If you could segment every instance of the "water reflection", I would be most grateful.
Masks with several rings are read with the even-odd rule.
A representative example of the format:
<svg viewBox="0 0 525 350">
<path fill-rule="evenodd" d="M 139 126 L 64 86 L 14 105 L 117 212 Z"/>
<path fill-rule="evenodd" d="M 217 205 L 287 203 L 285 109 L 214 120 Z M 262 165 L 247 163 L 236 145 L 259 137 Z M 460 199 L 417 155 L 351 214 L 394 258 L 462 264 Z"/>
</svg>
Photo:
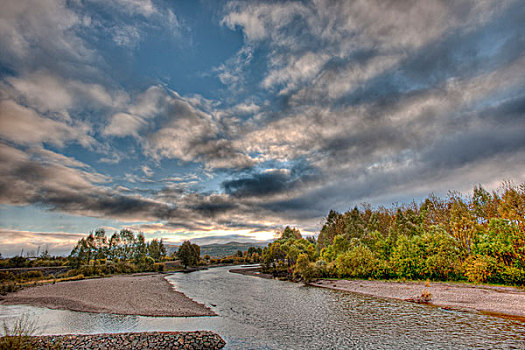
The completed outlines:
<svg viewBox="0 0 525 350">
<path fill-rule="evenodd" d="M 343 348 L 362 349 L 405 349 L 409 348 L 426 349 L 525 349 L 525 323 L 483 315 L 442 310 L 437 308 L 323 289 L 229 273 L 227 268 L 218 268 L 189 274 L 172 274 L 167 279 L 188 296 L 213 308 L 220 315 L 216 317 L 178 318 L 130 316 L 94 314 L 20 306 L 0 306 L 0 320 L 11 321 L 23 313 L 31 313 L 38 322 L 42 334 L 119 332 L 156 330 L 160 331 L 209 330 L 218 332 L 226 340 L 228 349 L 339 349 Z"/>
</svg>

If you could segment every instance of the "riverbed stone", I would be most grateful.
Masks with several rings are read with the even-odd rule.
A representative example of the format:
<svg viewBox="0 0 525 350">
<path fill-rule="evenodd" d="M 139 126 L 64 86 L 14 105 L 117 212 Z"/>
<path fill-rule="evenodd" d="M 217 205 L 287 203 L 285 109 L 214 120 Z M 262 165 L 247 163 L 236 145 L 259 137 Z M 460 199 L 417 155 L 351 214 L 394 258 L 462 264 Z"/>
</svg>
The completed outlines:
<svg viewBox="0 0 525 350">
<path fill-rule="evenodd" d="M 189 349 L 193 350 L 210 349 L 220 349 L 225 346 L 225 342 L 218 334 L 208 331 L 197 331 L 195 332 L 160 332 L 126 333 L 98 334 L 90 335 L 64 335 L 38 336 L 30 337 L 29 341 L 33 349 L 114 349 L 118 350 L 123 349 Z"/>
</svg>

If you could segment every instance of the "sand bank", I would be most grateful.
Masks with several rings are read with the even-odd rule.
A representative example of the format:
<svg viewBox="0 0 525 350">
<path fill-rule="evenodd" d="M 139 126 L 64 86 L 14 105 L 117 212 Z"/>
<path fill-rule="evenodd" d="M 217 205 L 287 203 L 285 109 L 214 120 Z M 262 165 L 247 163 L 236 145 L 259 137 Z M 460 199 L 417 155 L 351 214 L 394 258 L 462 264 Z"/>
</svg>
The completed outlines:
<svg viewBox="0 0 525 350">
<path fill-rule="evenodd" d="M 502 316 L 506 316 L 525 321 L 525 291 L 511 287 L 490 286 L 440 282 L 430 282 L 428 288 L 424 282 L 408 282 L 404 283 L 392 281 L 346 280 L 321 280 L 310 284 L 314 286 L 370 295 L 378 297 L 405 300 L 419 297 L 425 289 L 432 294 L 430 305 L 456 310 L 473 311 Z"/>
<path fill-rule="evenodd" d="M 160 274 L 142 274 L 138 275 L 122 275 L 111 277 L 58 283 L 33 287 L 21 290 L 17 292 L 8 294 L 2 302 L 6 304 L 26 304 L 54 309 L 66 309 L 75 311 L 118 314 L 127 315 L 158 316 L 216 316 L 214 312 L 205 306 L 194 301 L 174 289 L 172 285 Z"/>
</svg>

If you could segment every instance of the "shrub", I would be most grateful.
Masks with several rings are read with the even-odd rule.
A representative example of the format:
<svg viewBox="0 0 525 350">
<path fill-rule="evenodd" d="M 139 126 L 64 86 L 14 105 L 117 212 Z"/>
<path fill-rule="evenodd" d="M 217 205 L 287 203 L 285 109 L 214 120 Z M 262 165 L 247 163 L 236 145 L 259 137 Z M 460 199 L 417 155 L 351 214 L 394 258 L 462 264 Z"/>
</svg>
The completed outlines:
<svg viewBox="0 0 525 350">
<path fill-rule="evenodd" d="M 0 284 L 0 295 L 5 295 L 9 293 L 14 292 L 20 289 L 21 289 L 21 285 L 15 282 L 9 281 L 8 282 L 4 282 Z"/>
<path fill-rule="evenodd" d="M 344 253 L 338 256 L 335 262 L 337 272 L 340 277 L 367 277 L 371 276 L 377 264 L 377 261 L 370 249 L 364 245 L 359 245 Z"/>
<path fill-rule="evenodd" d="M 506 266 L 501 273 L 501 277 L 504 283 L 506 284 L 521 285 L 525 285 L 525 270 L 517 267 L 507 266 Z"/>
<path fill-rule="evenodd" d="M 22 274 L 21 273 L 21 278 L 24 279 L 40 279 L 44 277 L 42 271 L 38 270 L 31 270 L 33 271 L 28 271 Z"/>
<path fill-rule="evenodd" d="M 497 261 L 494 257 L 483 255 L 474 255 L 466 259 L 463 265 L 467 279 L 471 282 L 478 283 L 483 283 L 495 280 L 497 275 L 498 270 L 498 266 Z"/>
<path fill-rule="evenodd" d="M 328 266 L 327 262 L 321 259 L 321 260 L 316 261 L 314 267 L 314 274 L 316 278 L 326 277 L 329 275 L 328 272 Z"/>
<path fill-rule="evenodd" d="M 418 235 L 410 238 L 402 234 L 398 239 L 396 245 L 393 250 L 391 260 L 394 270 L 398 277 L 403 277 L 411 279 L 420 278 L 424 275 L 423 268 L 425 265 L 423 260 L 425 253 L 420 245 L 421 239 Z"/>
<path fill-rule="evenodd" d="M 311 281 L 314 277 L 314 264 L 309 261 L 308 255 L 304 253 L 300 253 L 297 259 L 297 264 L 296 262 L 294 273 L 294 277 L 296 278 L 300 276 L 306 282 L 307 282 Z"/>
<path fill-rule="evenodd" d="M 0 281 L 10 281 L 15 280 L 15 275 L 9 272 L 10 271 L 3 272 L 5 271 L 0 271 Z"/>
<path fill-rule="evenodd" d="M 381 260 L 377 260 L 377 264 L 376 267 L 372 273 L 372 277 L 378 279 L 386 279 L 394 277 L 395 275 L 389 262 L 390 261 Z"/>
</svg>

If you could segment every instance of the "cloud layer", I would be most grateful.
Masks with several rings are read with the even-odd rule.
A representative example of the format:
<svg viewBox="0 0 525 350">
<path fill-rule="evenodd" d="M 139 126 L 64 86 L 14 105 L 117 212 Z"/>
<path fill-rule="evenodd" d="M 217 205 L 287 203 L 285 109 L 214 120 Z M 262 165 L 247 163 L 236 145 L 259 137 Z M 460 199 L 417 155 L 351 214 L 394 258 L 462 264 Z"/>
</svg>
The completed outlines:
<svg viewBox="0 0 525 350">
<path fill-rule="evenodd" d="M 194 237 L 242 235 L 267 239 L 275 229 L 290 223 L 312 233 L 318 230 L 320 219 L 332 208 L 342 210 L 365 201 L 380 204 L 421 198 L 431 192 L 443 194 L 450 189 L 467 191 L 478 182 L 494 190 L 502 179 L 525 182 L 525 30 L 525 6 L 518 1 L 397 2 L 369 1 L 242 2 L 228 1 L 214 7 L 214 16 L 203 17 L 211 5 L 194 4 L 192 15 L 203 13 L 198 21 L 177 6 L 163 1 L 126 1 L 114 3 L 93 0 L 84 2 L 46 1 L 7 1 L 0 16 L 0 201 L 6 208 L 28 206 L 73 215 L 113 220 L 115 227 L 129 226 L 173 241 Z M 224 39 L 221 49 L 197 35 L 208 27 Z M 18 232 L 26 238 L 28 229 L 22 225 L 4 228 L 13 243 Z M 210 66 L 207 56 L 223 57 Z M 39 226 L 37 217 L 31 227 Z"/>
</svg>

